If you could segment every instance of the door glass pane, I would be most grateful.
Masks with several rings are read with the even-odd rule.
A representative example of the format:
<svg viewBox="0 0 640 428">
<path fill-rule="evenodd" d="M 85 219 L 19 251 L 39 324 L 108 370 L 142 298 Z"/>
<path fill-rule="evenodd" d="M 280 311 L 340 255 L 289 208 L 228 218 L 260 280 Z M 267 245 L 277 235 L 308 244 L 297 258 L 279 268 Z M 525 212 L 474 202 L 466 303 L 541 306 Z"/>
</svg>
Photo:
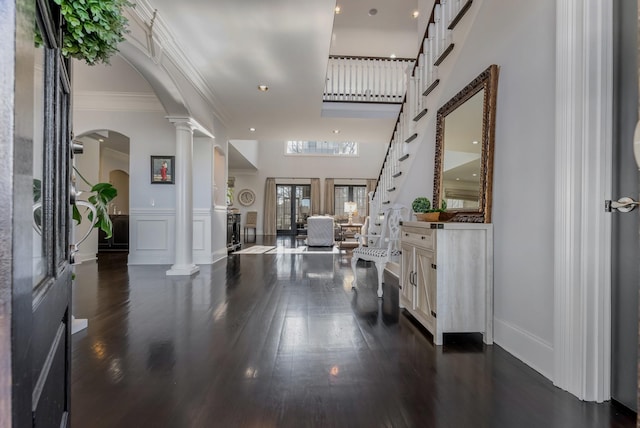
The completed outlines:
<svg viewBox="0 0 640 428">
<path fill-rule="evenodd" d="M 296 218 L 296 229 L 306 229 L 306 221 L 310 213 L 310 185 L 301 185 L 295 187 L 296 191 L 296 208 L 295 212 Z"/>
<path fill-rule="evenodd" d="M 349 197 L 349 186 L 334 186 L 334 199 L 335 215 L 342 217 L 346 215 L 344 209 L 344 203 L 349 201 L 348 197 Z"/>
<path fill-rule="evenodd" d="M 35 60 L 34 69 L 34 121 L 33 144 L 33 216 L 32 225 L 33 257 L 32 261 L 33 271 L 33 287 L 37 286 L 46 276 L 47 268 L 43 229 L 45 225 L 43 205 L 45 189 L 44 176 L 44 102 L 45 98 L 44 87 L 45 72 L 44 74 L 45 49 L 41 46 L 34 49 Z"/>
<path fill-rule="evenodd" d="M 69 241 L 67 232 L 67 224 L 70 206 L 69 199 L 69 186 L 70 180 L 69 175 L 68 152 L 68 130 L 64 124 L 68 123 L 66 115 L 67 113 L 68 95 L 64 92 L 62 83 L 60 85 L 60 90 L 57 100 L 57 110 L 60 121 L 58 124 L 58 131 L 56 148 L 57 162 L 57 189 L 58 195 L 55 199 L 57 226 L 56 233 L 54 237 L 58 247 L 56 253 L 56 265 L 59 266 L 67 262 L 68 258 Z"/>
<path fill-rule="evenodd" d="M 362 221 L 366 213 L 366 210 L 368 199 L 367 197 L 366 186 L 353 186 L 353 200 L 357 205 L 357 212 Z"/>
<path fill-rule="evenodd" d="M 291 230 L 291 187 L 278 185 L 277 188 L 277 199 L 276 218 L 276 222 L 277 230 Z"/>
</svg>

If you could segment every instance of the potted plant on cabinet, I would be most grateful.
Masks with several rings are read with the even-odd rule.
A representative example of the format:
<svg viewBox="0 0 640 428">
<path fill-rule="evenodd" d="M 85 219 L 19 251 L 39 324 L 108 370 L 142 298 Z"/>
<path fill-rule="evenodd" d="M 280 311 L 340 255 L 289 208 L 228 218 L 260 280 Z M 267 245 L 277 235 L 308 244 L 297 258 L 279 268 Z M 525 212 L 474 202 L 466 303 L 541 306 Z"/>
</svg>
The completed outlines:
<svg viewBox="0 0 640 428">
<path fill-rule="evenodd" d="M 427 221 L 434 222 L 439 220 L 440 214 L 445 212 L 447 207 L 445 200 L 442 200 L 439 208 L 436 206 L 432 206 L 431 202 L 428 198 L 424 197 L 418 197 L 413 200 L 412 204 L 412 208 L 415 214 L 418 221 Z"/>
</svg>

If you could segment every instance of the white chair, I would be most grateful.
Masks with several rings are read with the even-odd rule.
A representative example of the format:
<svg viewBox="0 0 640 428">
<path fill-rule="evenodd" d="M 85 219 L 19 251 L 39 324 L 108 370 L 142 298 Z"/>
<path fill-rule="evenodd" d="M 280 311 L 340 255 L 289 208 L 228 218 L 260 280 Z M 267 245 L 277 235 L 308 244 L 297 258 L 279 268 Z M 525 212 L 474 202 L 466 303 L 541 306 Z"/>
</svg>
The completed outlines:
<svg viewBox="0 0 640 428">
<path fill-rule="evenodd" d="M 395 205 L 384 212 L 384 222 L 381 227 L 381 233 L 377 235 L 368 234 L 364 235 L 357 234 L 356 237 L 360 243 L 359 247 L 354 249 L 352 253 L 351 265 L 354 277 L 351 288 L 355 288 L 357 284 L 357 275 L 356 264 L 359 259 L 369 261 L 373 261 L 377 270 L 378 278 L 378 285 L 377 294 L 380 299 L 383 295 L 382 285 L 383 281 L 383 275 L 386 263 L 400 255 L 400 223 L 405 217 L 408 211 L 406 207 L 399 205 Z M 364 242 L 368 242 L 369 246 L 363 246 L 363 240 L 360 239 L 361 236 L 365 238 Z"/>
</svg>

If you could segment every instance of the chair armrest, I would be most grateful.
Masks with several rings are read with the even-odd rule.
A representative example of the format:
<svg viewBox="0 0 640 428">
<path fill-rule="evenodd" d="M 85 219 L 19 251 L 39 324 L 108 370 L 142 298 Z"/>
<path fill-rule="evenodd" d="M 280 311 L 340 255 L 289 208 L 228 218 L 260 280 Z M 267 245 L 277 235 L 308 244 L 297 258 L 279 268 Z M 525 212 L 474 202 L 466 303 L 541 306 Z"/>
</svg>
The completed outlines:
<svg viewBox="0 0 640 428">
<path fill-rule="evenodd" d="M 372 241 L 375 243 L 377 241 L 381 238 L 381 235 L 371 234 L 367 234 L 355 233 L 354 237 L 358 242 L 360 247 L 362 247 L 362 240 L 359 238 L 365 238 L 365 243 L 366 241 L 367 245 Z"/>
</svg>

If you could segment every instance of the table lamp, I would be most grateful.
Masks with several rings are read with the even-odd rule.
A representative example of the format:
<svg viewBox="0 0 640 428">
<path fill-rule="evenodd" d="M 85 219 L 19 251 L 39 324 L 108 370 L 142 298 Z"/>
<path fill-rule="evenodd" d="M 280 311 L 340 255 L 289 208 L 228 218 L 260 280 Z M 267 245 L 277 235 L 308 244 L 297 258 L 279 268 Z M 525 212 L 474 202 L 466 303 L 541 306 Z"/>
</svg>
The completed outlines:
<svg viewBox="0 0 640 428">
<path fill-rule="evenodd" d="M 348 215 L 348 224 L 350 225 L 352 224 L 353 214 L 357 209 L 357 204 L 354 202 L 345 202 L 344 205 L 344 211 L 349 214 Z"/>
</svg>

